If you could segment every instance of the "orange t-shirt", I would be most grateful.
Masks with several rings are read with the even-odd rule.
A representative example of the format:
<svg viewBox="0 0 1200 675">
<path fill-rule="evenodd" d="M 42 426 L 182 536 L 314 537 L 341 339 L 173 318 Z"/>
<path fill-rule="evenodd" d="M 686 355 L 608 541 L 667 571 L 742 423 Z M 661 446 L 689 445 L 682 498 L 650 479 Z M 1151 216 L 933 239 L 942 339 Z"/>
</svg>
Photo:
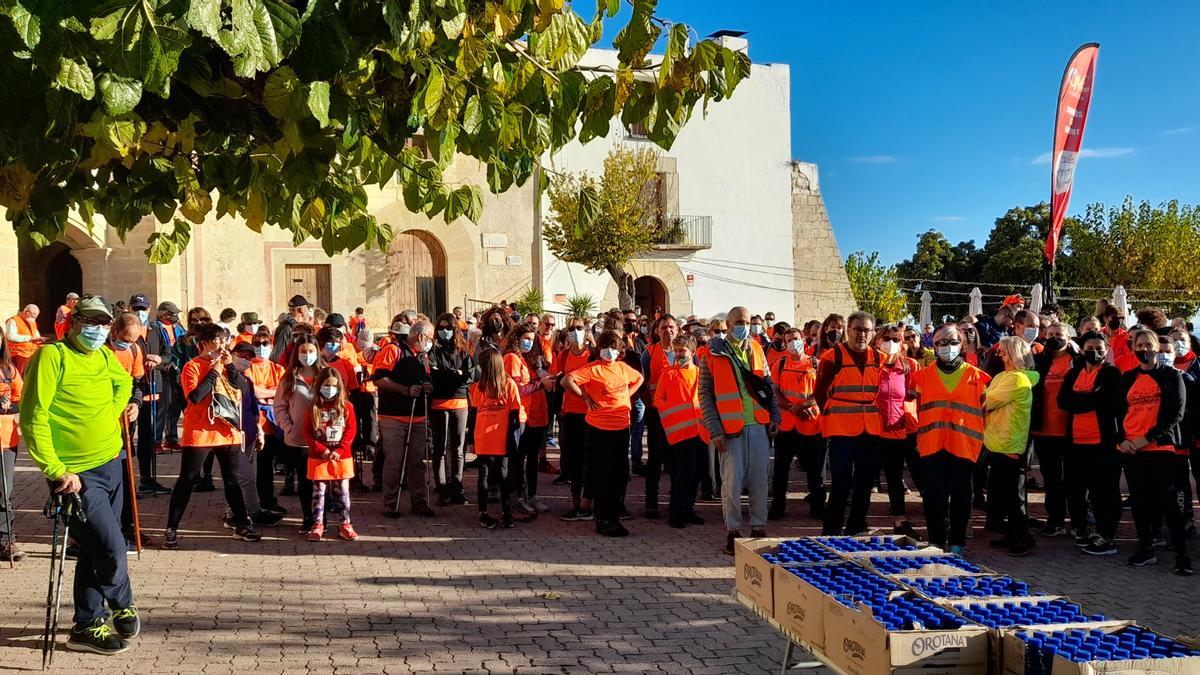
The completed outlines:
<svg viewBox="0 0 1200 675">
<path fill-rule="evenodd" d="M 209 420 L 209 398 L 197 403 L 188 402 L 183 415 L 183 434 L 181 438 L 181 445 L 201 448 L 240 445 L 242 440 L 242 432 L 222 419 Z M 198 357 L 189 361 L 180 373 L 180 384 L 186 398 L 208 374 L 214 362 L 205 358 Z"/>
<path fill-rule="evenodd" d="M 644 379 L 642 375 L 627 364 L 619 360 L 611 362 L 598 361 L 577 369 L 570 374 L 573 381 L 597 404 L 597 408 L 587 410 L 585 419 L 589 425 L 601 430 L 618 431 L 630 427 L 631 393 L 641 386 Z"/>
<path fill-rule="evenodd" d="M 570 374 L 579 368 L 586 366 L 592 360 L 589 351 L 585 349 L 582 353 L 576 354 L 568 350 L 561 351 L 555 361 L 559 374 L 565 375 Z M 563 413 L 570 413 L 583 414 L 587 412 L 587 407 L 581 398 L 564 389 L 561 409 Z"/>
<path fill-rule="evenodd" d="M 338 371 L 342 378 L 345 387 L 347 391 L 356 391 L 360 389 L 353 361 L 340 357 L 328 363 L 328 366 Z"/>
<path fill-rule="evenodd" d="M 1131 371 L 1139 367 L 1140 362 L 1135 353 L 1131 351 L 1127 351 L 1119 356 L 1115 357 L 1113 364 L 1116 367 L 1123 373 Z"/>
<path fill-rule="evenodd" d="M 1080 445 L 1099 445 L 1102 441 L 1096 413 L 1094 411 L 1073 416 L 1071 421 L 1072 443 Z M 1084 368 L 1079 374 L 1073 386 L 1073 392 L 1085 392 L 1093 390 L 1095 386 L 1095 381 L 1100 369 L 1091 370 Z"/>
<path fill-rule="evenodd" d="M 547 398 L 544 390 L 540 388 L 531 393 L 521 395 L 521 401 L 526 413 L 528 427 L 543 427 L 548 426 L 549 422 Z M 519 354 L 510 352 L 503 355 L 503 359 L 506 373 L 518 386 L 519 390 L 524 388 L 531 383 L 536 375 L 530 371 L 524 358 Z"/>
<path fill-rule="evenodd" d="M 1161 392 L 1157 383 L 1149 374 L 1143 372 L 1138 374 L 1126 397 L 1128 409 L 1124 418 L 1125 440 L 1132 440 L 1142 437 L 1156 424 L 1161 402 Z M 1142 448 L 1142 452 L 1157 451 L 1175 452 L 1175 447 L 1151 441 L 1150 445 Z"/>
<path fill-rule="evenodd" d="M 504 380 L 506 390 L 503 396 L 496 398 L 488 396 L 478 382 L 472 384 L 469 389 L 470 404 L 477 408 L 474 438 L 475 454 L 485 456 L 502 456 L 506 454 L 510 412 L 517 411 L 521 421 L 525 422 L 525 412 L 521 402 L 521 397 L 516 382 L 509 378 Z"/>
<path fill-rule="evenodd" d="M 282 366 L 267 359 L 256 358 L 251 361 L 250 367 L 243 373 L 256 387 L 268 390 L 276 390 L 285 372 Z M 267 420 L 265 411 L 260 411 L 260 421 L 266 434 L 274 432 L 274 426 Z"/>
<path fill-rule="evenodd" d="M 139 379 L 145 376 L 144 361 L 141 355 L 141 351 L 137 344 L 133 344 L 127 349 L 110 349 L 124 370 L 135 379 Z"/>
<path fill-rule="evenodd" d="M 1072 356 L 1068 353 L 1064 353 L 1055 357 L 1048 372 L 1043 386 L 1042 409 L 1042 429 L 1032 434 L 1041 437 L 1061 437 L 1066 436 L 1069 417 L 1068 413 L 1058 406 L 1057 399 L 1063 382 L 1072 365 Z"/>
<path fill-rule="evenodd" d="M 8 373 L 0 372 L 0 397 L 9 398 L 14 408 L 20 400 L 23 382 L 20 372 L 14 367 L 10 366 Z M 17 414 L 0 414 L 0 450 L 14 449 L 18 446 L 20 435 L 18 429 Z"/>
</svg>

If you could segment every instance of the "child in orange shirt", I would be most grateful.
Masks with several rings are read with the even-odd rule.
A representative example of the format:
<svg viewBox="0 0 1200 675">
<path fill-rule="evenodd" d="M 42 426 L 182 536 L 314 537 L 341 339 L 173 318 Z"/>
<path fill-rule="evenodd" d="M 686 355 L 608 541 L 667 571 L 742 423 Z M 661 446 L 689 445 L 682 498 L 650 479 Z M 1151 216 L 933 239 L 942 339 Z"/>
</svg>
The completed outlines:
<svg viewBox="0 0 1200 675">
<path fill-rule="evenodd" d="M 470 405 L 477 409 L 474 437 L 475 449 L 479 464 L 477 490 L 480 524 L 487 529 L 494 529 L 499 525 L 505 528 L 514 528 L 510 499 L 510 483 L 507 479 L 508 457 L 516 455 L 519 439 L 525 420 L 525 412 L 517 384 L 507 375 L 501 355 L 497 350 L 485 350 L 479 355 L 480 377 L 469 389 Z M 499 522 L 488 514 L 488 489 L 499 483 L 502 518 Z"/>
<path fill-rule="evenodd" d="M 631 398 L 644 381 L 643 375 L 619 359 L 624 347 L 621 335 L 614 331 L 604 331 L 598 340 L 600 360 L 577 369 L 562 379 L 565 390 L 583 399 L 587 409 L 585 416 L 585 443 L 587 479 L 594 502 L 597 532 L 603 536 L 620 537 L 630 534 L 619 520 L 621 501 L 628 479 L 628 452 L 630 433 Z"/>
<path fill-rule="evenodd" d="M 708 455 L 708 434 L 703 424 L 698 399 L 698 370 L 693 361 L 695 339 L 688 335 L 678 335 L 671 343 L 672 366 L 661 374 L 653 402 L 660 415 L 674 461 L 674 476 L 672 480 L 669 507 L 669 525 L 674 528 L 682 528 L 689 524 L 701 526 L 705 522 L 693 511 L 702 468 L 706 466 Z"/>
<path fill-rule="evenodd" d="M 353 407 L 348 401 L 348 391 L 339 369 L 329 366 L 320 371 L 316 379 L 318 385 L 317 396 L 313 398 L 305 424 L 304 431 L 308 446 L 307 476 L 313 483 L 312 508 L 314 523 L 308 535 L 308 541 L 319 542 L 324 534 L 325 503 L 326 493 L 331 492 L 338 505 L 336 511 L 341 514 L 340 537 L 350 542 L 359 538 L 350 521 L 350 480 L 354 474 L 352 447 L 356 432 L 356 419 Z"/>
</svg>

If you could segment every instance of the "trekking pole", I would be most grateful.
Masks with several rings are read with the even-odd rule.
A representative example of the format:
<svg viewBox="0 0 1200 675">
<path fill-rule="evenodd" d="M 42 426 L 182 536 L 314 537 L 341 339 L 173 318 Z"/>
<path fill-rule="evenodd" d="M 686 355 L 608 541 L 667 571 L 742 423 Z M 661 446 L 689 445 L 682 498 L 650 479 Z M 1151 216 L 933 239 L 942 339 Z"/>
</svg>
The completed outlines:
<svg viewBox="0 0 1200 675">
<path fill-rule="evenodd" d="M 424 473 L 425 493 L 425 502 L 427 506 L 430 502 L 430 475 L 434 470 L 432 463 L 432 431 L 429 419 L 429 399 L 425 396 L 425 419 L 423 423 L 426 427 L 425 432 L 425 441 L 424 445 L 425 455 L 423 462 L 428 464 Z"/>
<path fill-rule="evenodd" d="M 156 381 L 153 370 L 150 377 L 150 395 L 151 399 L 150 404 L 151 435 L 152 441 L 150 467 L 151 485 L 157 484 L 157 472 L 156 468 L 157 458 L 157 445 L 158 441 L 157 430 L 157 415 L 158 399 Z M 152 497 L 157 497 L 157 490 L 151 490 Z"/>
<path fill-rule="evenodd" d="M 127 448 L 125 461 L 126 471 L 126 477 L 128 481 L 132 512 L 132 519 L 137 557 L 140 562 L 143 548 L 140 526 L 140 522 L 137 493 L 135 482 L 135 475 L 132 456 L 133 451 L 127 424 L 122 417 L 121 424 L 123 435 L 123 442 Z"/>
<path fill-rule="evenodd" d="M 16 537 L 12 527 L 13 522 L 11 492 L 12 486 L 9 481 L 9 477 L 6 465 L 4 461 L 3 454 L 4 450 L 0 450 L 0 486 L 4 491 L 4 505 L 5 512 L 6 530 L 9 541 L 10 550 L 15 547 Z M 15 569 L 15 563 L 11 554 L 9 555 L 10 569 Z"/>
<path fill-rule="evenodd" d="M 400 478 L 395 507 L 394 510 L 398 512 L 399 508 L 401 493 L 404 487 L 406 475 L 407 458 L 409 451 L 409 445 L 413 423 L 411 419 L 415 416 L 416 398 L 413 397 L 405 440 L 404 451 L 402 457 Z"/>
<path fill-rule="evenodd" d="M 44 670 L 53 663 L 61 604 L 61 593 L 65 566 L 67 542 L 69 538 L 69 519 L 73 514 L 82 524 L 88 521 L 79 493 L 64 495 L 52 493 L 42 513 L 54 521 L 52 532 L 52 543 L 50 552 L 51 566 L 48 585 L 46 619 L 43 636 L 42 655 L 43 659 L 42 668 Z M 60 524 L 62 529 L 61 539 L 59 535 Z"/>
</svg>

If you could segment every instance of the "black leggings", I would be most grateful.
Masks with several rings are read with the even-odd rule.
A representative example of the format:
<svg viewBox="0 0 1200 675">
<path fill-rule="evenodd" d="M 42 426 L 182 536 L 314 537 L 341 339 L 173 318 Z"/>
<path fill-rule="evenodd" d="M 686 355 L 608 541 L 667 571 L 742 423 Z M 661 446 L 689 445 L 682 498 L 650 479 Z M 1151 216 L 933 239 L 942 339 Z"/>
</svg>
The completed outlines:
<svg viewBox="0 0 1200 675">
<path fill-rule="evenodd" d="M 947 544 L 954 546 L 965 546 L 966 532 L 972 508 L 972 480 L 975 464 L 969 460 L 943 450 L 922 458 L 924 465 L 924 481 L 923 500 L 929 543 L 940 548 L 945 548 Z M 950 522 L 950 531 L 946 530 L 947 515 Z"/>
<path fill-rule="evenodd" d="M 509 465 L 507 456 L 501 455 L 478 455 L 477 500 L 479 513 L 484 514 L 488 512 L 489 490 L 493 487 L 498 487 L 500 492 L 500 503 L 503 516 L 511 515 L 510 492 L 510 482 L 508 476 Z"/>
<path fill-rule="evenodd" d="M 989 457 L 988 511 L 995 515 L 998 523 L 1001 518 L 1007 522 L 1006 536 L 1011 544 L 1020 544 L 1029 541 L 1026 483 L 1029 450 L 1016 455 L 992 452 Z"/>
<path fill-rule="evenodd" d="M 202 467 L 210 456 L 215 458 L 220 467 L 226 502 L 233 514 L 233 521 L 240 526 L 250 524 L 240 483 L 240 475 L 237 453 L 241 452 L 240 446 L 217 446 L 215 447 L 185 447 L 182 456 L 180 474 L 172 490 L 169 506 L 167 529 L 173 530 L 178 528 L 190 500 L 193 484 Z"/>
<path fill-rule="evenodd" d="M 562 474 L 570 484 L 573 502 L 577 505 L 585 490 L 586 476 L 585 431 L 587 427 L 584 413 L 563 413 L 560 417 L 560 461 Z M 590 488 L 585 496 L 591 497 L 592 493 Z"/>
<path fill-rule="evenodd" d="M 522 495 L 528 498 L 536 497 L 538 490 L 538 472 L 540 452 L 546 437 L 548 427 L 530 427 L 526 426 L 519 440 L 516 454 L 511 460 L 508 468 L 509 480 L 511 484 L 510 493 L 516 495 Z"/>
<path fill-rule="evenodd" d="M 297 483 L 297 492 L 304 521 L 313 522 L 312 500 L 313 490 L 312 482 L 307 476 L 307 467 L 308 451 L 307 447 L 300 447 L 284 445 L 284 457 L 285 465 L 289 467 L 294 471 Z"/>
<path fill-rule="evenodd" d="M 630 435 L 629 428 L 618 430 L 603 430 L 585 423 L 586 429 L 586 442 L 590 492 L 594 499 L 594 509 L 597 526 L 605 523 L 614 524 L 618 522 L 621 506 L 621 499 L 627 485 L 629 476 L 629 466 L 628 451 Z"/>
<path fill-rule="evenodd" d="M 789 479 L 790 467 L 795 458 L 806 475 L 808 492 L 811 496 L 812 507 L 817 513 L 823 509 L 825 501 L 825 490 L 823 478 L 827 447 L 826 439 L 819 435 L 804 435 L 794 430 L 778 432 L 774 445 L 775 450 L 772 483 L 772 511 L 780 515 L 785 512 Z"/>
<path fill-rule="evenodd" d="M 1165 520 L 1173 549 L 1179 555 L 1185 554 L 1185 535 L 1182 498 L 1183 491 L 1180 482 L 1180 463 L 1186 460 L 1173 452 L 1155 451 L 1140 451 L 1131 457 L 1127 470 L 1130 486 L 1133 516 L 1141 549 L 1150 550 L 1153 542 L 1161 532 L 1161 523 Z"/>
</svg>

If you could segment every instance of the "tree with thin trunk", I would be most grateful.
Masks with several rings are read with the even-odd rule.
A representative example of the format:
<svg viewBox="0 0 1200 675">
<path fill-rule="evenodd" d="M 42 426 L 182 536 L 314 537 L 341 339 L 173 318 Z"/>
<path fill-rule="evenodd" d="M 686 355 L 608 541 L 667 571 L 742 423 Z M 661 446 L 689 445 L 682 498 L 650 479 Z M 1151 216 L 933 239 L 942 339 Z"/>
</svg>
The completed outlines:
<svg viewBox="0 0 1200 675">
<path fill-rule="evenodd" d="M 655 185 L 658 153 L 650 149 L 615 144 L 604 161 L 603 173 L 600 177 L 586 172 L 553 174 L 548 190 L 552 213 L 543 229 L 543 236 L 551 252 L 561 260 L 582 265 L 591 272 L 607 271 L 616 284 L 621 310 L 632 309 L 634 305 L 634 277 L 625 268 L 633 257 L 650 249 L 662 233 L 662 214 Z"/>
</svg>

